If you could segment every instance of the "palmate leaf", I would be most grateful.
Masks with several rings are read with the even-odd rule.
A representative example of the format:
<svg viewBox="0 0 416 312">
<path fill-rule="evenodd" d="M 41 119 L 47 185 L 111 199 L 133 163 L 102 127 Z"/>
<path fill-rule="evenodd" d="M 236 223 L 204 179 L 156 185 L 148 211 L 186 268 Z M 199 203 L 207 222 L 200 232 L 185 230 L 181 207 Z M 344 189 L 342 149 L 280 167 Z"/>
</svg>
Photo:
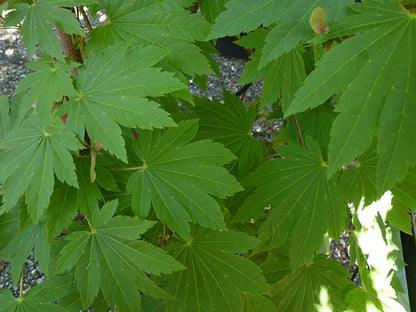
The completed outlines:
<svg viewBox="0 0 416 312">
<path fill-rule="evenodd" d="M 36 104 L 36 110 L 39 116 L 44 118 L 50 115 L 53 102 L 61 101 L 64 95 L 69 96 L 76 94 L 71 77 L 70 70 L 78 66 L 76 64 L 68 61 L 54 59 L 46 54 L 41 59 L 35 62 L 30 62 L 26 64 L 27 67 L 34 71 L 34 72 L 26 76 L 20 81 L 15 93 L 18 94 L 28 90 L 23 99 L 23 105 L 20 109 L 21 111 L 20 116 L 24 116 L 32 106 L 34 104 Z"/>
<path fill-rule="evenodd" d="M 253 30 L 261 25 L 268 26 L 275 23 L 277 25 L 272 28 L 266 39 L 266 43 L 262 51 L 262 56 L 259 66 L 263 67 L 279 57 L 295 48 L 298 44 L 304 42 L 312 37 L 313 31 L 309 23 L 310 16 L 316 7 L 321 7 L 329 12 L 328 20 L 330 24 L 344 14 L 346 6 L 354 3 L 353 0 L 334 1 L 324 0 L 298 0 L 294 1 L 288 0 L 264 0 L 255 2 L 248 0 L 232 0 L 227 2 L 225 11 L 218 16 L 208 37 L 211 38 L 223 37 L 227 35 L 233 35 Z"/>
<path fill-rule="evenodd" d="M 272 237 L 272 246 L 279 246 L 285 243 L 287 239 L 291 239 L 290 252 L 291 264 L 293 268 L 298 267 L 313 255 L 314 250 L 319 249 L 322 243 L 324 233 L 330 229 L 330 236 L 339 237 L 346 219 L 345 205 L 342 199 L 340 191 L 334 181 L 327 179 L 327 167 L 323 160 L 319 147 L 315 142 L 310 140 L 306 143 L 308 150 L 293 144 L 279 148 L 278 153 L 283 159 L 269 160 L 258 168 L 244 180 L 242 184 L 255 189 L 254 193 L 250 195 L 238 211 L 234 221 L 247 222 L 251 218 L 257 219 L 263 217 L 265 207 L 270 207 L 270 221 L 273 228 Z"/>
<path fill-rule="evenodd" d="M 77 287 L 85 308 L 90 306 L 100 289 L 109 306 L 116 306 L 121 311 L 134 312 L 140 310 L 141 300 L 139 290 L 145 294 L 164 299 L 167 296 L 164 291 L 155 284 L 145 273 L 160 275 L 161 273 L 168 274 L 184 268 L 181 264 L 175 261 L 163 251 L 143 241 L 137 239 L 155 223 L 154 222 L 123 216 L 112 217 L 117 207 L 118 201 L 112 201 L 105 204 L 100 210 L 96 210 L 90 221 L 91 225 L 91 231 L 77 231 L 70 234 L 65 238 L 68 242 L 61 251 L 57 266 L 58 272 L 70 270 L 75 266 L 75 278 L 77 282 Z"/>
<path fill-rule="evenodd" d="M 10 270 L 13 280 L 13 285 L 16 285 L 18 281 L 24 264 L 27 258 L 33 250 L 35 251 L 36 259 L 39 263 L 39 267 L 46 275 L 49 274 L 50 250 L 50 245 L 48 242 L 48 237 L 46 228 L 46 224 L 43 222 L 36 225 L 31 224 L 26 227 L 20 227 L 19 232 L 0 252 L 0 259 L 11 262 L 11 270 Z"/>
<path fill-rule="evenodd" d="M 199 2 L 199 6 L 202 14 L 208 22 L 212 24 L 220 13 L 225 10 L 225 0 L 200 0 Z"/>
<path fill-rule="evenodd" d="M 324 307 L 326 303 L 330 311 L 343 311 L 345 306 L 343 302 L 343 298 L 348 291 L 355 288 L 355 285 L 347 279 L 348 275 L 348 271 L 339 264 L 336 260 L 328 259 L 326 255 L 319 255 L 314 257 L 312 262 L 301 267 L 296 271 L 273 285 L 272 294 L 272 300 L 277 303 L 277 311 L 297 311 L 301 312 L 316 311 L 320 311 L 319 306 Z M 327 292 L 327 298 L 328 302 L 320 302 L 324 297 L 322 292 Z"/>
<path fill-rule="evenodd" d="M 339 180 L 339 185 L 343 192 L 344 197 L 347 202 L 352 202 L 359 203 L 364 196 L 364 205 L 367 206 L 378 199 L 378 193 L 376 183 L 376 170 L 379 157 L 376 150 L 376 144 L 373 143 L 371 147 L 368 150 L 358 157 L 357 163 L 352 165 L 352 168 L 343 171 Z"/>
<path fill-rule="evenodd" d="M 193 231 L 193 239 L 187 242 L 179 241 L 170 248 L 170 253 L 188 269 L 175 273 L 169 280 L 167 290 L 178 300 L 168 300 L 166 304 L 166 311 L 172 312 L 179 311 L 217 311 L 226 312 L 243 311 L 244 301 L 239 291 L 252 295 L 269 295 L 269 287 L 259 268 L 252 262 L 235 254 L 244 253 L 258 244 L 258 240 L 242 232 L 226 231 L 215 232 L 211 230 L 199 228 Z"/>
<path fill-rule="evenodd" d="M 222 144 L 237 156 L 238 160 L 238 171 L 240 176 L 245 175 L 253 166 L 255 161 L 260 160 L 263 156 L 262 150 L 263 148 L 262 144 L 251 135 L 251 130 L 257 116 L 257 107 L 252 105 L 247 108 L 239 98 L 224 89 L 223 104 L 215 99 L 211 101 L 205 98 L 195 99 L 195 106 L 191 109 L 196 112 L 195 117 L 199 118 L 199 129 L 197 139 L 211 139 Z"/>
<path fill-rule="evenodd" d="M 364 32 L 349 39 L 332 49 L 319 61 L 317 69 L 308 76 L 303 87 L 298 91 L 295 98 L 286 112 L 286 116 L 320 105 L 336 92 L 344 91 L 335 110 L 340 113 L 333 124 L 329 149 L 329 175 L 333 173 L 349 163 L 369 147 L 375 135 L 378 139 L 377 151 L 380 155 L 377 170 L 377 183 L 379 195 L 405 177 L 408 167 L 415 165 L 416 139 L 406 134 L 416 126 L 415 112 L 416 93 L 411 86 L 416 84 L 416 77 L 412 73 L 416 71 L 415 48 L 416 32 L 416 20 L 405 10 L 388 1 L 381 2 L 366 1 L 361 4 L 357 3 L 354 9 L 358 14 L 346 17 L 342 24 L 346 29 L 335 33 L 346 35 L 355 33 L 359 30 Z"/>
<path fill-rule="evenodd" d="M 78 6 L 96 2 L 89 0 L 82 1 L 76 0 L 72 1 L 68 0 L 37 0 L 32 3 L 19 3 L 14 6 L 16 10 L 7 15 L 6 26 L 15 25 L 23 21 L 20 31 L 29 54 L 31 57 L 35 52 L 36 46 L 39 45 L 41 49 L 50 55 L 60 59 L 63 58 L 62 48 L 59 40 L 51 26 L 55 25 L 60 29 L 67 33 L 72 34 L 84 35 L 81 27 L 76 18 L 75 14 L 63 7 Z"/>
<path fill-rule="evenodd" d="M 129 127 L 138 127 L 146 129 L 158 128 L 176 125 L 163 109 L 155 102 L 148 100 L 145 96 L 160 96 L 173 91 L 185 88 L 171 73 L 161 72 L 160 69 L 151 67 L 165 56 L 166 52 L 154 46 L 142 47 L 129 47 L 125 45 L 117 45 L 105 50 L 97 56 L 91 56 L 79 70 L 75 85 L 79 94 L 68 102 L 62 105 L 62 114 L 68 113 L 67 124 L 68 128 L 73 130 L 80 138 L 84 137 L 85 128 L 93 142 L 99 142 L 103 148 L 123 161 L 127 160 L 121 130 L 117 123 Z"/>
<path fill-rule="evenodd" d="M 54 312 L 63 312 L 68 311 L 60 306 L 56 305 L 55 300 L 50 299 L 46 302 L 39 297 L 38 293 L 35 288 L 32 288 L 22 299 L 14 297 L 13 293 L 8 290 L 0 292 L 0 301 L 2 304 L 0 307 L 0 312 L 43 312 L 47 311 Z"/>
<path fill-rule="evenodd" d="M 279 98 L 280 102 L 284 109 L 288 106 L 294 95 L 306 77 L 304 60 L 302 54 L 302 49 L 298 47 L 281 56 L 266 67 L 259 68 L 261 56 L 261 51 L 265 45 L 265 41 L 270 31 L 263 28 L 260 28 L 237 41 L 237 44 L 246 48 L 255 49 L 254 53 L 250 57 L 250 61 L 246 67 L 239 82 L 240 84 L 257 81 L 261 78 L 264 79 L 263 93 L 260 99 L 260 107 L 276 103 Z"/>
<path fill-rule="evenodd" d="M 410 214 L 409 214 L 411 210 L 416 210 L 416 169 L 412 168 L 408 173 L 403 181 L 402 181 L 392 188 L 393 199 L 392 200 L 392 207 L 387 213 L 387 218 L 390 223 L 398 228 L 402 231 L 412 235 L 412 220 Z"/>
<path fill-rule="evenodd" d="M 128 4 L 122 0 L 106 0 L 100 8 L 106 10 L 109 22 L 96 28 L 91 33 L 86 49 L 95 52 L 103 49 L 116 43 L 125 41 L 131 44 L 138 44 L 142 46 L 155 45 L 165 52 L 167 56 L 164 61 L 168 63 L 170 67 L 189 75 L 214 73 L 211 68 L 208 61 L 193 41 L 204 41 L 209 29 L 209 23 L 203 21 L 201 16 L 193 15 L 183 7 L 190 5 L 190 1 L 179 0 L 135 1 Z"/>
<path fill-rule="evenodd" d="M 49 203 L 53 191 L 54 181 L 54 173 L 59 180 L 73 186 L 78 186 L 75 169 L 70 151 L 75 151 L 83 147 L 73 133 L 66 130 L 61 120 L 55 117 L 47 122 L 32 114 L 23 125 L 7 134 L 0 144 L 0 180 L 3 185 L 3 202 L 2 211 L 7 211 L 14 207 L 23 193 L 25 193 L 29 211 L 32 217 L 36 222 L 40 220 Z"/>
<path fill-rule="evenodd" d="M 132 193 L 132 208 L 136 215 L 142 218 L 147 217 L 152 204 L 154 210 L 161 221 L 166 223 L 168 227 L 186 239 L 190 239 L 190 229 L 189 222 L 196 222 L 203 226 L 215 229 L 225 229 L 223 215 L 217 202 L 212 196 L 224 198 L 242 190 L 242 188 L 231 174 L 221 166 L 235 159 L 235 156 L 221 145 L 208 140 L 202 140 L 189 143 L 194 137 L 198 129 L 198 120 L 183 121 L 177 128 L 170 128 L 161 134 L 159 130 L 149 131 L 144 131 L 139 134 L 140 140 L 131 141 L 134 150 L 141 163 L 136 172 L 130 177 L 127 187 L 128 191 Z"/>
</svg>

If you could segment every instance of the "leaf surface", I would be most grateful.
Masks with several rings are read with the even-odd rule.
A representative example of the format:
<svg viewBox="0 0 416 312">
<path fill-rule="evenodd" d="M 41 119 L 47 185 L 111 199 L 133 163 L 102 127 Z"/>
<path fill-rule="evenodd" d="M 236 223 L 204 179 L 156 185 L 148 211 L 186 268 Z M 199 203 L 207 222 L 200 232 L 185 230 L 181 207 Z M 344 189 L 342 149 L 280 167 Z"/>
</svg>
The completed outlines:
<svg viewBox="0 0 416 312">
<path fill-rule="evenodd" d="M 235 159 L 235 156 L 221 145 L 208 140 L 202 140 L 189 143 L 196 134 L 199 125 L 195 119 L 182 122 L 177 128 L 170 128 L 161 134 L 159 130 L 141 132 L 140 139 L 132 142 L 138 159 L 142 162 L 135 172 L 130 178 L 127 185 L 128 192 L 132 192 L 132 210 L 141 218 L 147 217 L 152 203 L 154 210 L 161 221 L 166 223 L 168 227 L 185 238 L 190 239 L 190 228 L 188 223 L 192 221 L 214 229 L 225 229 L 225 225 L 219 205 L 212 196 L 224 198 L 242 190 L 235 178 L 231 175 L 222 166 Z"/>
<path fill-rule="evenodd" d="M 278 153 L 283 159 L 268 160 L 246 178 L 243 184 L 255 190 L 246 200 L 233 220 L 246 223 L 251 218 L 257 219 L 263 217 L 265 207 L 270 207 L 270 221 L 273 229 L 271 239 L 274 246 L 281 246 L 287 239 L 291 239 L 290 256 L 293 269 L 300 266 L 313 255 L 313 251 L 320 248 L 324 234 L 328 229 L 330 220 L 335 222 L 340 228 L 332 230 L 340 235 L 345 216 L 344 211 L 345 206 L 338 188 L 334 181 L 327 179 L 327 168 L 324 162 L 318 145 L 312 141 L 305 143 L 310 148 L 306 149 L 293 144 L 279 148 Z M 336 216 L 334 221 L 330 216 Z"/>
<path fill-rule="evenodd" d="M 40 116 L 44 118 L 48 116 L 52 109 L 52 104 L 55 102 L 61 101 L 64 95 L 70 96 L 76 93 L 71 77 L 70 70 L 78 66 L 74 63 L 62 60 L 55 61 L 49 55 L 44 55 L 41 59 L 35 62 L 30 62 L 26 64 L 27 67 L 34 71 L 34 72 L 26 76 L 20 81 L 15 93 L 18 94 L 28 90 L 28 91 L 25 95 L 23 108 L 24 114 L 30 109 L 32 105 L 36 104 L 36 110 Z"/>
<path fill-rule="evenodd" d="M 157 1 L 147 1 L 133 2 L 127 5 L 124 0 L 106 0 L 102 8 L 106 10 L 109 21 L 103 25 L 98 27 L 92 32 L 86 48 L 95 52 L 119 42 L 127 42 L 147 46 L 152 45 L 158 47 L 168 55 L 164 61 L 170 67 L 189 75 L 213 73 L 208 61 L 194 42 L 205 40 L 209 27 L 209 23 L 203 21 L 200 16 L 195 15 L 184 9 L 184 1 L 165 0 Z"/>
<path fill-rule="evenodd" d="M 240 294 L 240 290 L 253 295 L 269 295 L 269 287 L 259 269 L 254 263 L 235 254 L 245 252 L 257 245 L 258 241 L 244 233 L 229 231 L 216 232 L 205 229 L 199 229 L 194 232 L 192 241 L 188 242 L 180 241 L 171 248 L 171 254 L 188 269 L 175 273 L 169 281 L 167 290 L 179 300 L 168 300 L 166 304 L 166 311 L 172 312 L 177 311 L 243 311 L 244 301 Z"/>
<path fill-rule="evenodd" d="M 94 142 L 99 142 L 103 148 L 120 159 L 126 162 L 126 153 L 120 127 L 117 123 L 127 127 L 138 127 L 146 129 L 159 128 L 176 124 L 156 102 L 148 100 L 146 96 L 160 96 L 173 91 L 185 88 L 171 73 L 161 72 L 160 69 L 151 67 L 167 54 L 157 47 L 151 46 L 145 48 L 131 47 L 124 45 L 118 45 L 107 49 L 97 56 L 91 56 L 79 70 L 79 74 L 76 78 L 76 87 L 79 93 L 77 97 L 72 98 L 70 102 L 62 106 L 62 114 L 68 113 L 67 126 L 75 132 L 80 138 L 84 138 L 84 127 Z"/>
<path fill-rule="evenodd" d="M 242 101 L 228 91 L 224 91 L 223 104 L 215 99 L 211 101 L 203 98 L 199 99 L 195 99 L 195 107 L 193 109 L 196 113 L 195 117 L 199 118 L 199 130 L 197 138 L 202 139 L 211 139 L 222 144 L 237 156 L 238 160 L 238 169 L 241 176 L 247 173 L 253 166 L 255 161 L 261 159 L 263 155 L 262 150 L 263 148 L 260 142 L 251 135 L 251 130 L 256 119 L 257 115 L 257 111 L 256 106 L 252 105 L 247 108 Z"/>
<path fill-rule="evenodd" d="M 303 266 L 288 276 L 273 285 L 272 294 L 272 300 L 277 303 L 277 307 L 278 311 L 304 311 L 319 310 L 327 303 L 331 311 L 343 311 L 345 306 L 343 302 L 343 298 L 346 292 L 354 288 L 354 284 L 347 279 L 349 273 L 335 260 L 326 258 L 326 255 L 319 255 L 314 258 L 312 263 Z M 321 292 L 326 290 L 327 294 L 328 302 L 321 302 L 322 297 Z"/>
<path fill-rule="evenodd" d="M 20 31 L 29 54 L 31 57 L 35 52 L 36 46 L 39 45 L 42 50 L 59 59 L 63 59 L 63 54 L 61 45 L 59 40 L 51 26 L 54 25 L 65 32 L 71 34 L 77 34 L 83 36 L 84 34 L 80 25 L 76 18 L 75 14 L 60 6 L 65 6 L 69 7 L 87 4 L 93 1 L 67 1 L 45 0 L 36 0 L 32 4 L 24 3 L 19 3 L 14 6 L 16 10 L 7 15 L 6 26 L 15 25 L 23 21 Z"/>
<path fill-rule="evenodd" d="M 74 164 L 70 152 L 83 148 L 72 132 L 66 130 L 61 120 L 57 118 L 45 122 L 33 114 L 24 125 L 7 134 L 0 144 L 0 162 L 3 166 L 0 170 L 0 180 L 3 184 L 3 203 L 2 210 L 7 211 L 14 207 L 23 193 L 25 193 L 29 211 L 34 220 L 39 221 L 48 205 L 53 191 L 54 183 L 54 173 L 60 181 L 73 186 L 78 186 Z"/>
<path fill-rule="evenodd" d="M 67 243 L 60 253 L 60 257 L 57 264 L 58 272 L 70 270 L 75 266 L 75 277 L 84 307 L 90 306 L 101 288 L 104 297 L 110 306 L 116 305 L 119 310 L 135 312 L 142 305 L 139 290 L 145 294 L 160 298 L 167 296 L 145 273 L 160 275 L 161 273 L 168 274 L 184 268 L 181 264 L 175 261 L 163 251 L 147 243 L 138 240 L 142 234 L 155 223 L 125 216 L 112 217 L 117 207 L 117 201 L 107 203 L 93 215 L 91 222 L 92 227 L 91 231 L 76 231 L 67 236 Z"/>
<path fill-rule="evenodd" d="M 405 134 L 415 127 L 414 110 L 416 99 L 416 93 L 410 86 L 415 84 L 415 76 L 409 73 L 416 71 L 416 62 L 414 56 L 416 20 L 404 10 L 388 1 L 382 2 L 366 1 L 362 4 L 356 4 L 354 10 L 359 13 L 346 17 L 352 27 L 345 23 L 344 34 L 354 34 L 357 30 L 361 32 L 332 49 L 319 61 L 317 69 L 308 76 L 304 86 L 300 88 L 285 114 L 287 116 L 320 105 L 336 92 L 343 92 L 335 111 L 340 113 L 333 124 L 329 149 L 329 174 L 332 174 L 343 166 L 348 164 L 358 155 L 362 153 L 370 146 L 374 136 L 378 137 L 377 151 L 380 155 L 377 171 L 377 186 L 380 194 L 406 176 L 408 168 L 416 163 L 412 156 L 415 152 L 416 140 Z"/>
</svg>

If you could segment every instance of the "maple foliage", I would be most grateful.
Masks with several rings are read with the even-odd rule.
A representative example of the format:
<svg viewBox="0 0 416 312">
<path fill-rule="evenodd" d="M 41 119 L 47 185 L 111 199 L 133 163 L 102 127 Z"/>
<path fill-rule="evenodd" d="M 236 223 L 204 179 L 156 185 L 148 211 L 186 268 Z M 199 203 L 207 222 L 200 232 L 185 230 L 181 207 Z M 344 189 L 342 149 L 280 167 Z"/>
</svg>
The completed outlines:
<svg viewBox="0 0 416 312">
<path fill-rule="evenodd" d="M 18 27 L 31 59 L 26 65 L 32 72 L 21 80 L 12 97 L 0 96 L 0 259 L 8 262 L 14 286 L 23 278 L 23 264 L 32 251 L 47 280 L 15 298 L 9 290 L 0 291 L 0 312 L 29 311 L 78 311 L 91 307 L 96 311 L 173 311 L 365 311 L 370 306 L 379 311 L 406 311 L 406 285 L 401 284 L 404 265 L 397 246 L 388 257 L 395 264 L 388 273 L 389 299 L 377 289 L 369 256 L 363 253 L 360 236 L 365 230 L 359 215 L 387 191 L 392 193 L 391 208 L 377 216 L 376 225 L 386 241 L 393 243 L 398 230 L 411 234 L 415 232 L 410 213 L 416 211 L 415 135 L 416 116 L 415 5 L 412 1 L 340 0 L 198 0 L 12 0 L 0 1 L 5 27 Z M 240 37 L 234 42 L 251 52 L 239 85 L 264 81 L 261 97 L 248 104 L 225 89 L 223 100 L 192 97 L 188 85 L 191 78 L 205 90 L 208 74 L 219 73 L 212 55 L 216 40 L 225 36 Z M 349 279 L 348 271 L 333 259 L 329 259 L 328 241 L 349 233 L 351 257 L 358 267 L 363 287 L 358 289 Z M 252 128 L 259 120 L 275 124 L 275 134 L 264 141 L 254 138 Z M 72 45 L 82 59 L 63 54 L 61 43 Z M 100 10 L 106 14 L 100 25 L 90 24 Z"/>
</svg>

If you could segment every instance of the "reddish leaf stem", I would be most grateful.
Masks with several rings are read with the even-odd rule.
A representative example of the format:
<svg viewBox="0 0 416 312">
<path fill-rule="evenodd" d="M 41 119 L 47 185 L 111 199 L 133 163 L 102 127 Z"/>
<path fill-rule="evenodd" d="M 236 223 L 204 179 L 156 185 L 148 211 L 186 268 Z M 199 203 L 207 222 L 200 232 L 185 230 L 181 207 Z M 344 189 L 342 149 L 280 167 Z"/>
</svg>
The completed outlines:
<svg viewBox="0 0 416 312">
<path fill-rule="evenodd" d="M 305 145 L 301 130 L 300 129 L 298 121 L 296 115 L 292 115 L 294 119 L 298 134 L 301 144 L 302 147 L 305 147 Z"/>
</svg>

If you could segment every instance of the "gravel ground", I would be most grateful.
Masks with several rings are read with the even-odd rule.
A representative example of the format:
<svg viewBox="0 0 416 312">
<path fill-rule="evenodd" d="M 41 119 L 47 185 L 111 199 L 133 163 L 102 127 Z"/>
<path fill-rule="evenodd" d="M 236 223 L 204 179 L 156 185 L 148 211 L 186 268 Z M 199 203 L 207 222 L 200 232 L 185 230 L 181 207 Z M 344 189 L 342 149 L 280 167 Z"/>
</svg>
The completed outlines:
<svg viewBox="0 0 416 312">
<path fill-rule="evenodd" d="M 25 63 L 29 61 L 29 56 L 23 45 L 17 29 L 4 29 L 0 28 L 0 94 L 12 95 L 19 81 L 31 71 L 25 67 Z M 191 92 L 195 95 L 200 97 L 204 96 L 221 100 L 223 87 L 224 88 L 235 94 L 242 86 L 236 86 L 246 63 L 245 60 L 231 58 L 215 55 L 214 58 L 218 62 L 222 77 L 212 76 L 208 76 L 207 89 L 207 93 L 203 91 L 190 80 Z M 37 267 L 32 253 L 28 258 L 24 266 L 24 276 L 23 291 L 25 292 L 31 287 L 41 283 L 45 278 Z M 349 253 L 348 234 L 344 234 L 339 243 L 333 241 L 331 244 L 331 257 L 338 260 L 354 274 L 355 267 L 349 265 Z M 268 140 L 274 135 L 279 128 L 279 123 L 276 121 L 272 123 L 260 119 L 253 127 L 253 135 L 259 139 Z M 0 290 L 5 289 L 11 289 L 16 296 L 18 292 L 19 284 L 13 288 L 8 266 L 0 260 Z M 250 102 L 256 98 L 261 94 L 262 82 L 255 83 L 246 91 L 245 102 Z M 97 19 L 105 20 L 100 14 Z"/>
</svg>

